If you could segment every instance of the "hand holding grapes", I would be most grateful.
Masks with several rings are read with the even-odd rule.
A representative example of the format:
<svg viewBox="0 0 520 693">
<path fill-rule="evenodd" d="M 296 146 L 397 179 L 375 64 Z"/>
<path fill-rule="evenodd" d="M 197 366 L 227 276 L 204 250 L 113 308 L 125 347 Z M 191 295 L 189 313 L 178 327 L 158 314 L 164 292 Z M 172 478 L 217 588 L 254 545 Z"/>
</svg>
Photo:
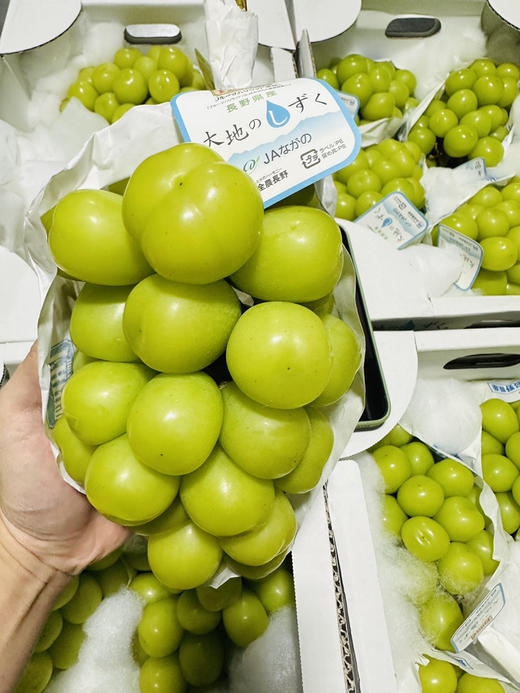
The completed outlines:
<svg viewBox="0 0 520 693">
<path fill-rule="evenodd" d="M 51 609 L 73 574 L 81 572 L 85 566 L 115 549 L 127 536 L 128 530 L 112 523 L 92 508 L 85 497 L 66 483 L 62 478 L 44 429 L 42 418 L 41 397 L 37 368 L 37 345 L 34 344 L 29 354 L 0 393 L 0 579 L 2 586 L 0 596 L 0 616 L 2 623 L 0 634 L 0 657 L 3 663 L 0 673 L 0 691 L 12 691 L 22 672 Z"/>
<path fill-rule="evenodd" d="M 50 567 L 72 574 L 80 572 L 85 566 L 115 549 L 127 536 L 128 530 L 112 523 L 95 511 L 84 496 L 66 483 L 61 476 L 43 426 L 41 408 L 41 397 L 37 369 L 37 347 L 35 343 L 26 358 L 0 393 L 0 505 L 0 520 L 16 540 Z"/>
</svg>

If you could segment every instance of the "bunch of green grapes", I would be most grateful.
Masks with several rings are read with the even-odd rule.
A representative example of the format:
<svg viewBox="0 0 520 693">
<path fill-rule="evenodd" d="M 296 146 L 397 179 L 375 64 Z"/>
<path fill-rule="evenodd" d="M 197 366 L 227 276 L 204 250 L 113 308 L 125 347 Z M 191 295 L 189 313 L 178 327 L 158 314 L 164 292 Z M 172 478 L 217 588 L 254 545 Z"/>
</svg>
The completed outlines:
<svg viewBox="0 0 520 693">
<path fill-rule="evenodd" d="M 263 634 L 268 627 L 270 615 L 284 606 L 295 607 L 294 587 L 290 563 L 282 565 L 268 576 L 256 580 L 234 577 L 217 588 L 202 586 L 195 590 L 171 591 L 154 576 L 144 553 L 124 551 L 120 548 L 74 577 L 60 596 L 47 620 L 15 693 L 42 693 L 53 677 L 75 665 L 85 637 L 83 626 L 105 598 L 127 587 L 137 593 L 143 602 L 143 612 L 133 638 L 133 657 L 140 667 L 140 689 L 142 693 L 184 693 L 189 686 L 204 686 L 226 677 L 226 661 L 223 654 L 231 647 L 244 648 Z"/>
<path fill-rule="evenodd" d="M 133 172 L 122 195 L 104 190 L 76 190 L 65 195 L 45 218 L 50 249 L 61 272 L 82 282 L 70 319 L 71 354 L 76 349 L 72 374 L 64 386 L 56 420 L 50 427 L 67 475 L 84 488 L 89 501 L 101 514 L 148 537 L 148 558 L 154 575 L 171 590 L 193 589 L 213 578 L 223 562 L 250 580 L 266 576 L 284 561 L 297 530 L 293 496 L 307 493 L 317 486 L 333 447 L 334 432 L 326 412 L 348 391 L 363 360 L 358 335 L 333 312 L 333 291 L 341 276 L 344 256 L 340 228 L 324 211 L 294 204 L 264 211 L 259 191 L 251 178 L 202 144 L 184 143 L 148 157 Z M 254 301 L 241 302 L 242 291 Z"/>
<path fill-rule="evenodd" d="M 139 104 L 155 104 L 169 101 L 172 97 L 181 91 L 206 89 L 204 79 L 199 71 L 194 68 L 191 60 L 182 50 L 174 46 L 151 46 L 146 55 L 134 47 L 121 48 L 115 53 L 113 61 L 83 68 L 79 71 L 77 80 L 68 87 L 67 95 L 60 107 L 62 110 L 70 98 L 76 98 L 88 109 L 104 117 L 109 123 L 113 123 L 132 107 Z"/>
<path fill-rule="evenodd" d="M 71 667 L 77 662 L 80 648 L 85 638 L 83 624 L 96 610 L 103 599 L 119 590 L 123 585 L 127 585 L 136 572 L 126 554 L 122 555 L 122 549 L 118 549 L 104 559 L 92 565 L 80 574 L 73 577 L 57 600 L 44 626 L 20 681 L 16 689 L 16 693 L 40 693 L 45 690 L 52 676 Z"/>
<path fill-rule="evenodd" d="M 360 103 L 360 124 L 386 118 L 394 117 L 401 118 L 405 111 L 418 105 L 418 101 L 414 96 L 416 85 L 415 75 L 409 70 L 396 68 L 392 61 L 375 61 L 370 58 L 357 54 L 350 54 L 340 60 L 333 60 L 329 68 L 322 68 L 317 73 L 317 77 L 324 80 L 337 90 L 356 96 Z"/>
<path fill-rule="evenodd" d="M 472 288 L 480 290 L 486 295 L 520 295 L 520 178 L 514 177 L 503 189 L 493 185 L 485 186 L 452 214 L 443 219 L 441 223 L 479 242 L 483 250 L 483 256 L 481 268 Z M 434 230 L 434 242 L 436 238 Z"/>
<path fill-rule="evenodd" d="M 450 458 L 442 458 L 425 444 L 414 438 L 400 427 L 396 427 L 371 451 L 384 480 L 385 491 L 382 514 L 384 527 L 414 556 L 424 562 L 419 585 L 413 589 L 410 597 L 419 609 L 419 623 L 424 636 L 435 648 L 452 651 L 451 636 L 464 620 L 459 597 L 474 592 L 496 570 L 498 563 L 493 557 L 493 535 L 491 530 L 486 528 L 486 518 L 479 504 L 480 489 L 471 470 L 464 465 Z"/>
<path fill-rule="evenodd" d="M 447 661 L 428 657 L 429 661 L 426 665 L 419 665 L 418 672 L 421 685 L 421 693 L 504 693 L 504 689 L 502 685 L 498 680 L 486 677 L 479 677 L 466 672 Z"/>
<path fill-rule="evenodd" d="M 130 584 L 130 588 L 136 591 L 144 601 L 144 609 L 134 637 L 133 646 L 134 657 L 140 666 L 140 693 L 183 693 L 191 686 L 190 690 L 196 690 L 226 679 L 226 661 L 230 649 L 246 647 L 263 634 L 268 627 L 270 615 L 284 606 L 294 607 L 294 588 L 292 576 L 288 568 L 282 566 L 265 578 L 255 581 L 237 577 L 230 579 L 217 588 L 206 586 L 174 593 L 168 590 L 149 572 L 138 573 Z"/>
<path fill-rule="evenodd" d="M 456 166 L 463 160 L 483 157 L 487 166 L 496 166 L 503 158 L 504 150 L 502 142 L 508 133 L 506 125 L 509 118 L 509 110 L 519 91 L 520 68 L 511 63 L 496 64 L 490 58 L 475 59 L 469 67 L 452 71 L 446 80 L 441 96 L 434 99 L 409 132 L 408 139 L 416 143 L 426 155 L 430 155 L 440 165 Z"/>
<path fill-rule="evenodd" d="M 498 398 L 492 398 L 481 403 L 482 419 L 482 464 L 483 478 L 494 492 L 499 506 L 504 531 L 514 536 L 520 527 L 520 402 L 511 404 Z"/>
<path fill-rule="evenodd" d="M 386 139 L 380 143 L 361 150 L 352 164 L 336 172 L 333 177 L 338 193 L 336 212 L 337 217 L 351 221 L 359 217 L 389 193 L 397 191 L 404 193 L 419 210 L 424 206 L 424 190 L 420 180 L 423 171 L 419 163 L 423 155 L 419 147 L 414 142 L 402 142 L 392 139 Z"/>
</svg>

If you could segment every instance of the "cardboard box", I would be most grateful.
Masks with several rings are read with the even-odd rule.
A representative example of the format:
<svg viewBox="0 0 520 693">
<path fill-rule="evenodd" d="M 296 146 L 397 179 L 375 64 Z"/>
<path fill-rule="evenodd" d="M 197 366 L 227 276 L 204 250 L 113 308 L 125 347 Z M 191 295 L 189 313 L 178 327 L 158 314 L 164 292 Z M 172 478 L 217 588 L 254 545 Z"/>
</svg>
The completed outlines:
<svg viewBox="0 0 520 693">
<path fill-rule="evenodd" d="M 330 693 L 397 693 L 391 653 L 368 518 L 357 462 L 346 460 L 338 462 L 329 480 L 328 493 L 318 496 L 299 531 L 292 553 L 303 684 L 304 693 L 323 691 Z M 333 509 L 338 503 L 347 510 L 348 522 L 336 523 Z"/>
<path fill-rule="evenodd" d="M 418 377 L 437 378 L 448 377 L 463 380 L 520 380 L 520 327 L 513 328 L 482 328 L 459 330 L 443 330 L 415 332 L 415 340 L 418 358 Z"/>
<path fill-rule="evenodd" d="M 420 272 L 408 261 L 406 251 L 397 250 L 375 233 L 359 225 L 336 219 L 347 235 L 359 279 L 362 284 L 369 316 L 375 330 L 389 330 L 412 329 L 419 330 L 473 327 L 477 325 L 488 326 L 504 325 L 513 327 L 520 324 L 520 296 L 482 296 L 470 295 L 430 297 Z"/>
<path fill-rule="evenodd" d="M 458 296 L 430 296 L 421 277 L 403 258 L 399 259 L 400 253 L 369 230 L 337 220 L 349 230 L 353 256 L 366 298 L 369 315 L 376 330 L 461 328 L 479 324 L 500 324 L 513 326 L 520 324 L 520 296 L 489 296 L 467 295 L 460 291 Z M 358 52 L 376 59 L 391 59 L 400 67 L 411 46 L 420 41 L 427 45 L 428 38 L 387 38 L 384 32 L 388 23 L 394 16 L 412 14 L 434 16 L 441 20 L 441 32 L 480 28 L 484 9 L 489 9 L 483 0 L 442 0 L 434 4 L 419 0 L 411 4 L 403 1 L 365 0 L 358 17 L 350 29 L 327 40 L 315 40 L 312 45 L 314 61 L 318 69 L 328 65 L 331 59 Z M 505 0 L 491 0 L 489 4 L 497 21 L 509 25 L 512 32 L 520 26 L 520 16 L 516 5 Z M 453 48 L 455 54 L 458 49 L 456 41 Z"/>
<path fill-rule="evenodd" d="M 293 555 L 303 679 L 305 693 L 324 689 L 329 693 L 395 693 L 398 689 L 393 667 L 388 627 L 385 619 L 382 594 L 370 529 L 371 519 L 368 514 L 357 460 L 345 456 L 337 464 L 329 478 L 322 498 L 318 498 L 304 521 L 293 550 Z M 413 362 L 409 370 L 414 372 L 412 390 L 416 377 L 433 378 L 446 376 L 485 383 L 518 380 L 520 385 L 520 328 L 429 331 L 411 333 L 416 349 L 416 371 Z M 447 371 L 444 365 L 469 355 L 484 360 L 491 354 L 504 354 L 513 362 L 505 367 L 497 357 L 474 369 L 458 368 Z M 397 348 L 396 333 L 375 332 L 383 363 L 386 355 L 385 346 L 393 343 Z M 404 412 L 411 396 L 408 378 L 402 377 L 401 383 Z M 400 380 L 393 381 L 389 370 L 387 376 L 391 393 L 397 394 Z M 407 370 L 406 364 L 402 363 L 396 374 Z"/>
</svg>

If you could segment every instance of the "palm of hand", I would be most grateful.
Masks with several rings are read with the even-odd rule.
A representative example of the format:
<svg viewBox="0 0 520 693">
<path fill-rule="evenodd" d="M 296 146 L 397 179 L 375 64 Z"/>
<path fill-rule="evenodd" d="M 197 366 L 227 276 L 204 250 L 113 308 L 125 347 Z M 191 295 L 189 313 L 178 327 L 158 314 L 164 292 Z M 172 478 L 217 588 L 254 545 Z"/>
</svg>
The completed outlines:
<svg viewBox="0 0 520 693">
<path fill-rule="evenodd" d="M 0 392 L 0 516 L 16 539 L 45 562 L 65 572 L 77 573 L 92 561 L 100 558 L 116 548 L 129 534 L 128 530 L 111 522 L 99 514 L 82 494 L 71 487 L 62 478 L 44 429 L 41 410 L 41 397 L 37 369 L 37 350 L 35 344 L 25 361 L 19 366 L 12 378 Z"/>
</svg>

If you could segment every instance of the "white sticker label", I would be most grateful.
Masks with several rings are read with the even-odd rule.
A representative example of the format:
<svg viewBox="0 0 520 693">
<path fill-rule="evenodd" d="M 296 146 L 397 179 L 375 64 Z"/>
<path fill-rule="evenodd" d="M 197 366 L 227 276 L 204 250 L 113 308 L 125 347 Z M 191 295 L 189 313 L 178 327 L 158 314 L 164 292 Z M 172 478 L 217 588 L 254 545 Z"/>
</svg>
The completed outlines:
<svg viewBox="0 0 520 693">
<path fill-rule="evenodd" d="M 490 625 L 505 605 L 505 598 L 503 588 L 501 582 L 492 589 L 455 632 L 451 638 L 451 642 L 456 652 L 463 650 L 471 644 L 488 625 Z"/>
<path fill-rule="evenodd" d="M 508 401 L 516 401 L 520 393 L 520 381 L 508 382 L 502 382 L 499 381 L 495 382 L 488 382 L 488 386 L 493 394 L 503 396 L 504 399 Z"/>
<path fill-rule="evenodd" d="M 369 228 L 381 236 L 395 247 L 399 249 L 404 248 L 420 238 L 425 232 L 428 226 L 428 222 L 425 217 L 408 199 L 402 192 L 392 192 L 377 203 L 355 221 Z"/>
<path fill-rule="evenodd" d="M 342 101 L 353 118 L 357 116 L 360 106 L 360 101 L 355 95 L 349 94 L 338 90 L 338 94 Z"/>
<path fill-rule="evenodd" d="M 460 290 L 469 290 L 473 284 L 480 270 L 483 254 L 482 246 L 478 242 L 443 224 L 439 224 L 438 246 L 441 248 L 453 248 L 457 251 L 463 262 L 461 273 L 455 284 Z"/>
<path fill-rule="evenodd" d="M 477 158 L 471 159 L 457 167 L 457 170 L 466 170 L 471 171 L 477 175 L 477 177 L 488 182 L 494 182 L 496 179 L 488 174 L 484 158 Z"/>
<path fill-rule="evenodd" d="M 47 421 L 48 425 L 52 430 L 62 413 L 62 392 L 65 384 L 72 374 L 72 360 L 76 349 L 70 339 L 66 339 L 51 347 L 49 359 L 50 377 L 50 386 L 47 407 Z"/>
<path fill-rule="evenodd" d="M 275 84 L 225 92 L 196 91 L 179 93 L 171 101 L 172 109 L 184 139 L 206 145 L 222 156 L 224 160 L 249 174 L 258 187 L 266 207 L 350 164 L 360 151 L 361 136 L 350 114 L 336 91 L 321 79 L 300 78 Z"/>
</svg>

